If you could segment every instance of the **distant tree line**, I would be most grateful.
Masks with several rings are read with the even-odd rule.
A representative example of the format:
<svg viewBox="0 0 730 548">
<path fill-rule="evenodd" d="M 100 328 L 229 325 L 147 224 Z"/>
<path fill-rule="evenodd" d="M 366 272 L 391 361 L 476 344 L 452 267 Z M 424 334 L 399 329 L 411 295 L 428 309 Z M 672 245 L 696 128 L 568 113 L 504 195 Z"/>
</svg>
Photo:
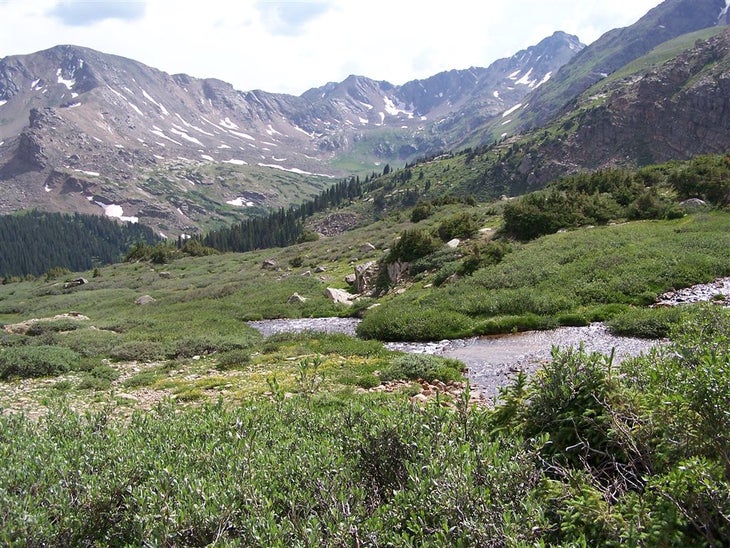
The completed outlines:
<svg viewBox="0 0 730 548">
<path fill-rule="evenodd" d="M 93 215 L 51 213 L 35 211 L 18 214 L 0 216 L 0 277 L 5 278 L 30 275 L 41 275 L 52 269 L 64 268 L 73 271 L 88 270 L 99 265 L 119 262 L 132 244 L 139 242 L 155 243 L 160 241 L 151 228 L 138 224 L 124 223 L 105 217 Z"/>
<path fill-rule="evenodd" d="M 248 219 L 229 227 L 219 229 L 197 237 L 202 245 L 224 252 L 239 252 L 276 247 L 282 247 L 296 243 L 304 234 L 304 220 L 315 214 L 356 199 L 362 196 L 370 180 L 369 175 L 362 183 L 358 176 L 343 180 L 323 191 L 316 197 L 299 205 L 292 206 L 287 209 L 281 208 L 265 216 Z"/>
</svg>

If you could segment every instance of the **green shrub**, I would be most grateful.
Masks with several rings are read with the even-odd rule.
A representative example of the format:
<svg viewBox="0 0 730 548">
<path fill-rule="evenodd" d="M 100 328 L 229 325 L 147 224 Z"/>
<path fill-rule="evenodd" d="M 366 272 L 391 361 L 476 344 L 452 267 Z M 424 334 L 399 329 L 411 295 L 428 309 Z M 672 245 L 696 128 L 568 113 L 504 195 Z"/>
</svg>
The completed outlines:
<svg viewBox="0 0 730 548">
<path fill-rule="evenodd" d="M 367 375 L 360 376 L 355 379 L 353 383 L 359 387 L 367 390 L 375 387 L 381 384 L 381 379 L 373 374 L 365 374 Z"/>
<path fill-rule="evenodd" d="M 474 329 L 475 334 L 486 335 L 492 335 L 527 331 L 552 329 L 558 327 L 558 322 L 556 318 L 548 316 L 542 316 L 527 313 L 527 314 L 510 316 L 500 316 L 487 319 L 476 325 Z"/>
<path fill-rule="evenodd" d="M 672 329 L 680 323 L 683 312 L 682 307 L 663 307 L 659 308 L 632 308 L 608 320 L 606 324 L 610 332 L 616 335 L 655 339 L 667 337 Z"/>
<path fill-rule="evenodd" d="M 112 349 L 110 355 L 112 359 L 119 361 L 138 361 L 147 362 L 160 360 L 166 358 L 166 349 L 164 345 L 158 342 L 152 341 L 143 341 L 129 341 L 116 346 Z"/>
<path fill-rule="evenodd" d="M 108 357 L 114 347 L 120 344 L 120 335 L 111 331 L 92 329 L 78 329 L 78 330 L 66 333 L 62 337 L 58 337 L 56 343 L 71 349 L 77 352 L 83 357 L 89 358 L 96 357 Z"/>
<path fill-rule="evenodd" d="M 565 313 L 557 315 L 557 323 L 562 326 L 580 327 L 589 325 L 591 323 L 584 313 L 571 312 L 573 313 Z"/>
<path fill-rule="evenodd" d="M 408 354 L 394 358 L 380 373 L 381 381 L 400 380 L 422 380 L 430 382 L 438 379 L 443 382 L 454 381 L 459 381 L 463 379 L 464 365 L 457 360 L 424 354 Z"/>
<path fill-rule="evenodd" d="M 420 306 L 410 306 L 405 303 L 389 303 L 368 312 L 356 329 L 357 333 L 360 337 L 388 341 L 429 341 L 468 336 L 472 334 L 472 320 L 465 315 L 458 312 Z"/>
<path fill-rule="evenodd" d="M 401 235 L 398 241 L 394 243 L 386 260 L 387 263 L 392 263 L 397 261 L 410 262 L 424 257 L 432 253 L 440 247 L 440 243 L 434 238 L 427 231 L 418 229 L 405 230 Z"/>
<path fill-rule="evenodd" d="M 42 345 L 40 346 L 23 346 L 0 349 L 0 379 L 5 380 L 16 377 L 23 378 L 54 376 L 67 372 L 78 366 L 81 357 L 75 352 L 66 348 Z"/>
<path fill-rule="evenodd" d="M 411 213 L 410 220 L 413 223 L 417 223 L 431 216 L 433 212 L 433 206 L 430 202 L 426 201 L 419 201 L 413 209 Z"/>
<path fill-rule="evenodd" d="M 443 285 L 446 281 L 448 279 L 455 275 L 461 274 L 462 269 L 462 265 L 459 263 L 453 262 L 455 263 L 449 263 L 440 268 L 436 273 L 433 282 L 437 287 Z"/>
<path fill-rule="evenodd" d="M 56 320 L 40 321 L 31 324 L 27 331 L 27 335 L 32 336 L 39 336 L 48 333 L 68 332 L 73 331 L 85 326 L 84 323 L 77 320 L 69 319 L 60 319 Z"/>
<path fill-rule="evenodd" d="M 235 369 L 250 364 L 251 360 L 250 351 L 238 349 L 223 352 L 217 356 L 217 368 L 223 370 Z"/>
<path fill-rule="evenodd" d="M 17 334 L 13 333 L 8 333 L 0 329 L 0 348 L 5 347 L 5 348 L 9 347 L 20 346 L 27 344 L 31 342 L 26 335 Z"/>
<path fill-rule="evenodd" d="M 454 238 L 465 239 L 472 238 L 479 231 L 479 226 L 473 214 L 464 212 L 448 218 L 441 222 L 438 228 L 438 234 L 442 241 L 446 242 Z"/>
<path fill-rule="evenodd" d="M 153 370 L 145 370 L 147 371 L 142 371 L 134 375 L 123 381 L 122 385 L 126 388 L 138 388 L 153 385 L 160 377 L 160 372 Z"/>
<path fill-rule="evenodd" d="M 420 273 L 425 272 L 438 270 L 451 263 L 457 262 L 461 258 L 462 254 L 459 250 L 453 249 L 447 246 L 445 246 L 428 255 L 412 262 L 409 268 L 409 275 L 414 276 Z"/>
<path fill-rule="evenodd" d="M 174 358 L 190 358 L 197 355 L 207 355 L 219 352 L 227 352 L 235 350 L 244 350 L 251 347 L 248 339 L 239 339 L 232 337 L 226 337 L 214 335 L 198 335 L 179 338 L 174 344 L 174 350 L 170 353 L 169 357 Z"/>
</svg>

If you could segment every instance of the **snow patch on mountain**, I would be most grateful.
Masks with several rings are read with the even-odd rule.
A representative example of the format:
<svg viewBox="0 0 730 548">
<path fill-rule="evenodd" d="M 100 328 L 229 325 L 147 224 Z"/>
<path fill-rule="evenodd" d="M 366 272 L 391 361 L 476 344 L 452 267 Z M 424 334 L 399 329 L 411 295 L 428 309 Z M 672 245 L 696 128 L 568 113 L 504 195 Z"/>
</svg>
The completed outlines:
<svg viewBox="0 0 730 548">
<path fill-rule="evenodd" d="M 173 124 L 173 128 L 170 131 L 174 134 L 179 136 L 185 140 L 192 143 L 196 144 L 200 146 L 204 146 L 202 142 L 201 142 L 196 138 L 191 136 L 179 127 Z"/>
<path fill-rule="evenodd" d="M 69 79 L 71 80 L 64 79 L 62 74 L 62 70 L 63 69 L 59 68 L 56 73 L 57 75 L 57 80 L 59 84 L 64 84 L 67 88 L 67 89 L 71 90 L 76 83 L 75 79 Z"/>
<path fill-rule="evenodd" d="M 0 100 L 0 106 L 2 106 L 6 104 L 7 102 L 7 100 Z"/>
<path fill-rule="evenodd" d="M 223 163 L 228 163 L 234 165 L 247 165 L 247 162 L 243 160 L 237 159 L 231 159 L 223 161 Z"/>
<path fill-rule="evenodd" d="M 134 104 L 129 101 L 127 101 L 127 102 L 131 108 L 133 108 L 140 116 L 144 116 L 144 113 Z"/>
<path fill-rule="evenodd" d="M 385 96 L 383 98 L 385 111 L 389 114 L 393 116 L 397 116 L 400 114 L 406 114 L 409 118 L 413 118 L 413 113 L 408 111 L 397 108 L 393 101 L 389 97 Z"/>
<path fill-rule="evenodd" d="M 276 130 L 275 130 L 271 124 L 269 124 L 266 130 L 266 133 L 271 136 L 276 135 L 282 135 L 281 133 Z"/>
<path fill-rule="evenodd" d="M 718 17 L 718 22 L 719 22 L 727 15 L 728 11 L 730 8 L 730 0 L 726 0 L 726 4 L 725 6 L 721 11 Z"/>
<path fill-rule="evenodd" d="M 169 112 L 167 110 L 163 105 L 159 103 L 148 93 L 143 89 L 142 92 L 144 97 L 149 101 L 159 108 L 163 115 L 165 116 L 169 116 Z"/>
<path fill-rule="evenodd" d="M 239 197 L 232 200 L 226 201 L 227 204 L 240 207 L 250 207 L 254 206 L 254 203 L 245 199 L 241 197 Z"/>
<path fill-rule="evenodd" d="M 214 134 L 208 132 L 199 127 L 192 124 L 186 121 L 180 114 L 176 113 L 175 115 L 183 124 L 185 126 L 201 133 L 208 136 L 214 136 Z"/>
<path fill-rule="evenodd" d="M 521 78 L 514 83 L 519 84 L 526 85 L 531 88 L 535 86 L 536 80 L 531 80 L 530 77 L 533 71 L 533 68 L 530 68 L 526 74 Z"/>
<path fill-rule="evenodd" d="M 89 176 L 93 177 L 97 177 L 101 175 L 100 174 L 99 172 L 80 170 L 82 169 L 76 169 L 73 171 Z"/>
<path fill-rule="evenodd" d="M 320 174 L 309 172 L 296 168 L 289 168 L 276 164 L 270 164 L 258 163 L 258 166 L 271 168 L 293 173 L 307 175 L 312 175 L 324 177 L 332 178 L 332 176 L 324 174 Z"/>
<path fill-rule="evenodd" d="M 550 79 L 552 75 L 552 71 L 551 71 L 547 73 L 539 83 L 535 86 L 536 88 L 539 87 L 545 83 Z"/>
<path fill-rule="evenodd" d="M 138 223 L 139 218 L 135 216 L 124 216 L 124 212 L 122 206 L 115 204 L 105 204 L 102 202 L 97 201 L 93 203 L 95 203 L 104 209 L 105 216 L 117 219 L 124 222 Z"/>
<path fill-rule="evenodd" d="M 224 118 L 226 119 L 220 121 L 220 125 L 227 129 L 239 129 L 239 128 L 236 124 L 231 121 L 229 117 Z"/>
<path fill-rule="evenodd" d="M 235 136 L 249 140 L 253 141 L 257 140 L 254 137 L 248 134 L 236 131 L 230 130 L 229 129 L 229 133 Z"/>
<path fill-rule="evenodd" d="M 153 125 L 153 129 L 149 130 L 152 133 L 157 136 L 170 141 L 178 145 L 178 146 L 182 146 L 182 143 L 171 138 L 164 134 L 164 132 L 158 127 Z M 166 146 L 164 144 L 158 143 L 162 146 Z"/>
<path fill-rule="evenodd" d="M 508 116 L 523 106 L 521 103 L 518 104 L 505 111 L 502 116 L 504 118 Z"/>
</svg>

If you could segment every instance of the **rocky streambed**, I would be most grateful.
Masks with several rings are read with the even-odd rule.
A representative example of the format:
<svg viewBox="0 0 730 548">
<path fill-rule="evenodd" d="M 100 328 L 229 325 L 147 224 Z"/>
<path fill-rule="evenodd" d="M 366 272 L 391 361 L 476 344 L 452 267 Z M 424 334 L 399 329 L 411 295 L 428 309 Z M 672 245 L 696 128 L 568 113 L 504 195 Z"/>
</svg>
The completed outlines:
<svg viewBox="0 0 730 548">
<path fill-rule="evenodd" d="M 404 352 L 433 354 L 459 359 L 468 366 L 467 375 L 471 383 L 483 396 L 490 399 L 498 395 L 501 387 L 508 385 L 520 370 L 530 374 L 551 359 L 551 351 L 554 346 L 564 348 L 582 345 L 589 352 L 614 353 L 614 362 L 618 363 L 626 358 L 646 352 L 662 341 L 612 336 L 603 324 L 595 323 L 585 327 L 564 327 L 551 330 L 527 332 L 505 335 L 423 343 L 385 343 L 388 348 Z M 312 331 L 339 332 L 354 336 L 358 320 L 350 318 L 286 319 L 249 322 L 266 337 L 274 333 Z M 703 302 L 712 302 L 719 305 L 730 306 L 730 277 L 724 277 L 705 284 L 699 284 L 660 295 L 654 306 L 673 306 Z"/>
<path fill-rule="evenodd" d="M 588 352 L 614 353 L 614 360 L 618 362 L 628 357 L 637 355 L 648 350 L 659 342 L 650 340 L 612 336 L 603 324 L 596 323 L 586 327 L 566 327 L 543 331 L 535 331 L 506 335 L 421 343 L 384 343 L 389 349 L 406 352 L 434 354 L 458 359 L 466 364 L 468 377 L 472 385 L 484 398 L 491 399 L 499 394 L 499 389 L 508 384 L 521 369 L 530 374 L 549 360 L 553 346 L 566 347 L 583 345 Z M 284 319 L 257 321 L 248 323 L 267 337 L 277 333 L 313 331 L 354 335 L 358 320 L 349 318 L 318 318 L 314 319 Z"/>
</svg>

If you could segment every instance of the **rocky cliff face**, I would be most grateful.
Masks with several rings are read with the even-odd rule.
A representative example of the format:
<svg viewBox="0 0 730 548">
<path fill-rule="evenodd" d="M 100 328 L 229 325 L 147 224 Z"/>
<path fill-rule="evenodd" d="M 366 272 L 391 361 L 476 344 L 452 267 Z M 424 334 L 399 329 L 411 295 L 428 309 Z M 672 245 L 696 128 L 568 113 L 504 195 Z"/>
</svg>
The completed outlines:
<svg viewBox="0 0 730 548">
<path fill-rule="evenodd" d="M 605 103 L 586 112 L 580 125 L 569 141 L 569 154 L 578 162 L 594 162 L 604 166 L 614 158 L 628 158 L 638 165 L 663 162 L 674 159 L 686 159 L 698 154 L 727 153 L 730 149 L 730 33 L 729 29 L 714 37 L 702 42 L 651 72 L 634 78 L 611 93 Z"/>
<path fill-rule="evenodd" d="M 709 33 L 710 37 L 696 40 L 688 36 L 689 46 L 666 60 L 639 70 L 632 71 L 593 88 L 573 101 L 570 110 L 551 124 L 547 130 L 537 130 L 525 137 L 508 140 L 495 149 L 503 161 L 488 173 L 486 179 L 500 182 L 504 190 L 512 194 L 540 188 L 552 180 L 573 172 L 613 167 L 634 167 L 674 160 L 684 160 L 700 154 L 721 154 L 730 152 L 730 26 Z"/>
</svg>

